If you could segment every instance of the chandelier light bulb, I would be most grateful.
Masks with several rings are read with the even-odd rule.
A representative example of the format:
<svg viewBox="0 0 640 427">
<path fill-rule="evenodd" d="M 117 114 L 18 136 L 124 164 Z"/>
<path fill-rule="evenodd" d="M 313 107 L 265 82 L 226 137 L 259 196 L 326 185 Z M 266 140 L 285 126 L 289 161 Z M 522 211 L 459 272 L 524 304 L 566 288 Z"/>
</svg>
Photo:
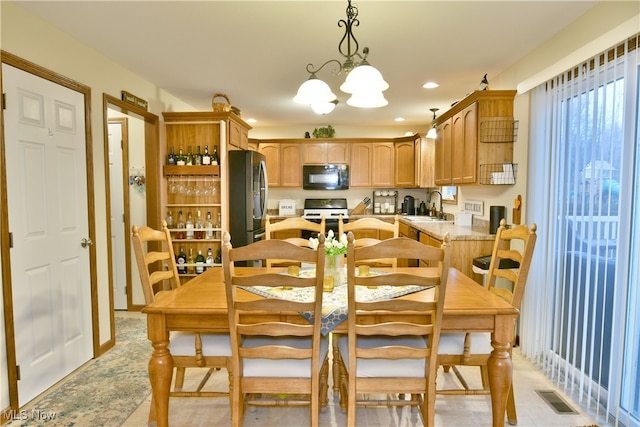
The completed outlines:
<svg viewBox="0 0 640 427">
<path fill-rule="evenodd" d="M 352 94 L 358 92 L 381 92 L 389 88 L 388 83 L 383 78 L 381 73 L 373 66 L 366 64 L 361 64 L 353 69 L 347 76 L 344 83 L 339 87 L 343 92 Z"/>
<path fill-rule="evenodd" d="M 347 100 L 347 104 L 354 107 L 363 108 L 377 108 L 382 107 L 388 105 L 388 101 L 384 97 L 383 93 L 381 91 L 375 92 L 368 91 L 370 92 L 359 92 L 353 93 L 351 97 Z"/>
<path fill-rule="evenodd" d="M 304 82 L 299 88 L 295 97 L 293 98 L 294 102 L 306 105 L 328 103 L 336 99 L 336 95 L 332 92 L 330 87 L 323 81 L 312 75 L 309 79 Z"/>
<path fill-rule="evenodd" d="M 316 114 L 328 114 L 332 112 L 335 108 L 337 102 L 329 102 L 325 103 L 315 103 L 311 104 L 311 106 L 313 110 Z"/>
</svg>

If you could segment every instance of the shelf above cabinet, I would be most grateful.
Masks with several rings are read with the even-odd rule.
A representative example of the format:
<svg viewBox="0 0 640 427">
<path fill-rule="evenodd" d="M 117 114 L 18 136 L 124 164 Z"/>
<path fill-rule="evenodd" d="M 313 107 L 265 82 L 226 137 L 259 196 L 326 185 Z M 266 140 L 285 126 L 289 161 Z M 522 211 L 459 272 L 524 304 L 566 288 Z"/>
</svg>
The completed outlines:
<svg viewBox="0 0 640 427">
<path fill-rule="evenodd" d="M 163 173 L 165 177 L 177 175 L 193 175 L 220 176 L 220 165 L 210 165 L 188 166 L 166 165 L 163 168 Z"/>
</svg>

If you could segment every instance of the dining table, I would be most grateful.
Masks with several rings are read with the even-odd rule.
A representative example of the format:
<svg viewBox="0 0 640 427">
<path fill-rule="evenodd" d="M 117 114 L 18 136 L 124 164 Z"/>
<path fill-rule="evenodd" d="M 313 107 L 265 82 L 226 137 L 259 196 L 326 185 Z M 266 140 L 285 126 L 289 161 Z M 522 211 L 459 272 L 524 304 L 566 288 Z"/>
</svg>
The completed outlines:
<svg viewBox="0 0 640 427">
<path fill-rule="evenodd" d="M 213 267 L 196 276 L 177 289 L 162 295 L 142 310 L 147 316 L 147 332 L 153 349 L 149 364 L 149 375 L 157 417 L 157 427 L 168 426 L 169 395 L 173 372 L 173 362 L 169 348 L 171 331 L 219 332 L 228 333 L 229 327 L 223 268 Z M 493 350 L 488 361 L 489 385 L 491 398 L 493 426 L 504 426 L 506 401 L 512 378 L 511 344 L 514 338 L 518 310 L 455 268 L 450 268 L 446 288 L 441 332 L 491 332 Z M 422 289 L 394 297 L 416 300 L 433 298 L 433 289 Z M 273 312 L 274 320 L 309 322 L 301 313 Z M 347 332 L 347 318 L 331 325 L 331 332 L 342 334 Z M 436 274 L 435 269 L 426 267 L 399 267 L 394 270 L 409 270 L 415 274 L 417 268 L 421 274 Z M 238 299 L 253 300 L 266 297 L 258 293 L 238 290 Z M 236 274 L 251 274 L 257 269 L 266 269 L 266 267 L 235 267 Z M 272 266 L 271 270 L 286 272 L 286 268 Z"/>
</svg>

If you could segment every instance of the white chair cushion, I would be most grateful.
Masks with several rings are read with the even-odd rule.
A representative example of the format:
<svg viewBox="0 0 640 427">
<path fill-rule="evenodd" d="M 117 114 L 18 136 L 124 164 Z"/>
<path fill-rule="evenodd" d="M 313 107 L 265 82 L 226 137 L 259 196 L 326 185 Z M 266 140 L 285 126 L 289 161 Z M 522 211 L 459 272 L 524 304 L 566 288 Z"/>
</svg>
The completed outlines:
<svg viewBox="0 0 640 427">
<path fill-rule="evenodd" d="M 245 358 L 243 361 L 243 375 L 246 377 L 277 377 L 300 378 L 309 378 L 311 373 L 311 363 L 310 359 L 251 359 Z M 299 348 L 311 348 L 311 339 L 306 337 L 247 337 L 243 344 L 246 347 L 255 347 L 265 345 L 281 345 Z M 323 362 L 328 352 L 328 339 L 322 336 L 320 350 L 320 365 Z"/>
<path fill-rule="evenodd" d="M 464 347 L 465 333 L 441 333 L 438 348 L 438 354 L 445 355 L 462 355 L 464 352 Z M 476 333 L 471 333 L 471 343 L 470 354 L 489 354 L 493 351 L 493 347 L 491 345 L 491 333 L 487 332 L 480 332 Z"/>
<path fill-rule="evenodd" d="M 223 356 L 228 357 L 232 356 L 230 338 L 228 334 L 220 333 L 202 333 L 201 336 L 203 356 Z M 169 349 L 172 355 L 179 356 L 195 356 L 195 334 L 190 332 L 171 332 L 170 339 Z"/>
<path fill-rule="evenodd" d="M 358 359 L 356 377 L 420 377 L 425 376 L 425 359 L 399 359 L 395 360 L 387 359 Z M 367 348 L 396 345 L 408 346 L 418 348 L 426 348 L 426 344 L 425 340 L 418 337 L 374 337 L 358 337 L 358 347 Z M 347 370 L 349 369 L 348 362 L 348 357 L 349 353 L 347 336 L 341 336 L 338 342 L 338 347 Z"/>
</svg>

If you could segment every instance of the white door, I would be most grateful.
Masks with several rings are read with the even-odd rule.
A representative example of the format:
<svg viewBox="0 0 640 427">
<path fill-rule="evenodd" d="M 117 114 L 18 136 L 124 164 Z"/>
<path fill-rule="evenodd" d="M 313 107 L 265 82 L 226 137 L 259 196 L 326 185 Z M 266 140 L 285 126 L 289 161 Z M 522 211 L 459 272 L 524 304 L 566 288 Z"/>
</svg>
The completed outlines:
<svg viewBox="0 0 640 427">
<path fill-rule="evenodd" d="M 9 227 L 12 234 L 11 265 L 17 361 L 20 367 L 19 404 L 24 404 L 93 357 L 90 266 L 89 248 L 81 245 L 82 239 L 89 239 L 85 145 L 84 100 L 82 94 L 3 63 L 3 85 L 6 96 L 5 125 Z"/>
<path fill-rule="evenodd" d="M 125 212 L 123 180 L 123 128 L 122 123 L 108 122 L 109 154 L 110 198 L 111 241 L 112 253 L 112 268 L 114 299 L 114 309 L 119 310 L 127 310 L 127 301 L 126 250 L 125 246 L 128 242 L 125 232 Z"/>
</svg>

